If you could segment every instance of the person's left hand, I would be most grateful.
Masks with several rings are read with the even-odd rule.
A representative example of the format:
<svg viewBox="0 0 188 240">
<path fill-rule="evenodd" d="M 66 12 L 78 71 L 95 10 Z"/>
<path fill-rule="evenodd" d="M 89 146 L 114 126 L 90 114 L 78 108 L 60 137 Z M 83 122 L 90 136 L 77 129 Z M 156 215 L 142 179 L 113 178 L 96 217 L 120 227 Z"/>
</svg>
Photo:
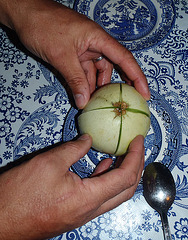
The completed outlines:
<svg viewBox="0 0 188 240">
<path fill-rule="evenodd" d="M 144 165 L 144 140 L 143 136 L 136 137 L 131 143 L 127 154 L 118 167 L 110 171 L 106 171 L 112 162 L 111 158 L 101 161 L 92 177 L 83 179 L 74 173 L 69 171 L 70 166 L 77 161 L 87 153 L 91 146 L 92 140 L 88 135 L 84 135 L 76 141 L 68 142 L 36 156 L 30 160 L 0 175 L 0 240 L 15 239 L 36 240 L 49 238 L 74 229 L 84 224 L 90 220 L 116 207 L 133 196 L 140 179 Z"/>
<path fill-rule="evenodd" d="M 131 80 L 136 88 L 147 100 L 150 96 L 146 79 L 139 66 L 131 53 L 102 29 L 99 25 L 89 19 L 85 16 L 74 11 L 58 3 L 51 0 L 15 0 L 9 7 L 9 14 L 12 23 L 12 27 L 17 33 L 20 39 L 23 43 L 30 51 L 55 67 L 64 77 L 71 89 L 78 108 L 82 108 L 87 104 L 91 93 L 95 90 L 96 85 L 101 86 L 110 82 L 113 67 L 112 63 L 120 67 L 127 77 L 129 84 Z M 104 59 L 96 63 L 92 61 L 102 55 Z M 13 10 L 16 3 L 16 11 Z M 97 81 L 96 74 L 98 72 Z"/>
</svg>

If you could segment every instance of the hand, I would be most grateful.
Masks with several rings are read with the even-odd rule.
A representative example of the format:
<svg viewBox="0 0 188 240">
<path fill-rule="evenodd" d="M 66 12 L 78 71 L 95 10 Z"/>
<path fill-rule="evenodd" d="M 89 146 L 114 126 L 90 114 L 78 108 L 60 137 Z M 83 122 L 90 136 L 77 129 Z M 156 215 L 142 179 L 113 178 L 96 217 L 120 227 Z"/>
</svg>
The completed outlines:
<svg viewBox="0 0 188 240">
<path fill-rule="evenodd" d="M 122 162 L 119 167 L 105 173 L 111 163 L 111 159 L 106 159 L 99 164 L 93 177 L 84 179 L 69 171 L 69 167 L 88 152 L 92 142 L 91 138 L 87 135 L 84 135 L 76 141 L 68 142 L 49 151 L 41 154 L 35 157 L 29 161 L 0 175 L 0 190 L 1 194 L 0 201 L 0 240 L 9 239 L 44 239 L 52 237 L 68 231 L 82 225 L 101 214 L 112 209 L 133 196 L 141 176 L 144 164 L 144 155 L 143 136 L 136 137 L 130 145 L 128 153 Z"/>
<path fill-rule="evenodd" d="M 91 94 L 95 89 L 96 85 L 101 86 L 110 82 L 112 69 L 112 63 L 119 66 L 126 75 L 129 82 L 132 81 L 135 87 L 147 100 L 151 97 L 148 89 L 147 81 L 145 77 L 133 56 L 128 50 L 111 37 L 97 24 L 86 17 L 66 7 L 51 0 L 15 0 L 14 2 L 6 0 L 6 15 L 2 13 L 0 16 L 8 16 L 8 19 L 2 17 L 2 21 L 7 25 L 15 30 L 23 43 L 30 51 L 56 68 L 64 77 L 72 90 L 76 103 L 79 108 L 83 108 L 89 100 Z M 102 55 L 106 58 L 96 63 L 92 60 Z M 96 72 L 98 72 L 98 77 L 96 81 Z M 0 3 L 5 1 L 0 0 Z"/>
</svg>

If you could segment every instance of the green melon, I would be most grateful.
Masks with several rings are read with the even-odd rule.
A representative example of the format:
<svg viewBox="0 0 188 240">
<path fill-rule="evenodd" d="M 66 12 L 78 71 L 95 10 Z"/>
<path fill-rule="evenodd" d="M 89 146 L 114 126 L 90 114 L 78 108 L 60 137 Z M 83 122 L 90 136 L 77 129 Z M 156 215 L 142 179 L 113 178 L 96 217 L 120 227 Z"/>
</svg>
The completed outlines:
<svg viewBox="0 0 188 240">
<path fill-rule="evenodd" d="M 87 133 L 91 136 L 93 141 L 92 146 L 95 150 L 106 153 L 118 156 L 118 155 L 122 155 L 126 152 L 129 145 L 132 140 L 138 135 L 142 135 L 145 137 L 150 127 L 150 112 L 146 100 L 132 87 L 126 84 L 122 83 L 115 83 L 106 85 L 97 90 L 92 96 L 90 100 L 78 118 L 78 123 L 81 134 Z"/>
</svg>

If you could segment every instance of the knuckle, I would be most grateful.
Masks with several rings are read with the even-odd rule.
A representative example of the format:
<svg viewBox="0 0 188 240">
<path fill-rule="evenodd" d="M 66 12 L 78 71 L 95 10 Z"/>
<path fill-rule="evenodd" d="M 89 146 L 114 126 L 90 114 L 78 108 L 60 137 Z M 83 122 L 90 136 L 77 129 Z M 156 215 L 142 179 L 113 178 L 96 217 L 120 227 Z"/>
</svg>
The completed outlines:
<svg viewBox="0 0 188 240">
<path fill-rule="evenodd" d="M 71 78 L 67 80 L 70 86 L 74 86 L 72 87 L 77 88 L 83 86 L 83 77 L 79 75 L 81 74 L 79 73 L 75 73 L 75 71 L 73 76 L 71 76 Z"/>
<path fill-rule="evenodd" d="M 132 187 L 132 186 L 136 185 L 137 181 L 137 173 L 136 172 L 132 172 L 128 175 L 127 176 L 127 184 L 128 188 Z"/>
<path fill-rule="evenodd" d="M 128 194 L 127 199 L 130 199 L 134 196 L 135 192 L 135 190 L 137 189 L 134 188 L 130 189 L 130 190 Z"/>
<path fill-rule="evenodd" d="M 135 171 L 127 172 L 126 172 L 122 169 L 119 173 L 119 177 L 120 179 L 124 179 L 124 181 L 122 181 L 122 186 L 125 190 L 130 188 L 136 185 L 137 181 L 137 173 Z"/>
<path fill-rule="evenodd" d="M 75 142 L 71 141 L 66 143 L 65 143 L 63 147 L 63 150 L 66 152 L 70 152 L 72 154 L 76 153 L 76 154 L 80 152 L 80 147 Z"/>
<path fill-rule="evenodd" d="M 123 50 L 124 54 L 128 56 L 129 58 L 133 58 L 134 60 L 134 57 L 132 53 L 129 49 L 125 48 Z"/>
</svg>

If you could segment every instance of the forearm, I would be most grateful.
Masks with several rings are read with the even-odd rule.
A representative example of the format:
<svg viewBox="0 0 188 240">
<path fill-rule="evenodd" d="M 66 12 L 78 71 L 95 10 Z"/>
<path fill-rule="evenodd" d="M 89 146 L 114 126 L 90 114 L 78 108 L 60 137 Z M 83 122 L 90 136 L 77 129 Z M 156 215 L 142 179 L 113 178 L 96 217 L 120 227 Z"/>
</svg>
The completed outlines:
<svg viewBox="0 0 188 240">
<path fill-rule="evenodd" d="M 35 12 L 40 12 L 46 8 L 48 8 L 48 4 L 49 2 L 51 7 L 54 1 L 52 0 L 0 0 L 0 23 L 16 31 L 20 31 L 18 30 L 22 28 L 27 20 L 32 16 L 32 12 L 37 13 Z"/>
<path fill-rule="evenodd" d="M 15 29 L 15 25 L 17 21 L 21 21 L 18 19 L 21 18 L 20 13 L 24 11 L 23 10 L 21 11 L 20 9 L 20 5 L 22 5 L 22 9 L 24 8 L 24 4 L 25 0 L 0 0 L 0 22 L 4 25 L 12 29 Z M 29 0 L 28 1 L 29 3 Z"/>
</svg>

